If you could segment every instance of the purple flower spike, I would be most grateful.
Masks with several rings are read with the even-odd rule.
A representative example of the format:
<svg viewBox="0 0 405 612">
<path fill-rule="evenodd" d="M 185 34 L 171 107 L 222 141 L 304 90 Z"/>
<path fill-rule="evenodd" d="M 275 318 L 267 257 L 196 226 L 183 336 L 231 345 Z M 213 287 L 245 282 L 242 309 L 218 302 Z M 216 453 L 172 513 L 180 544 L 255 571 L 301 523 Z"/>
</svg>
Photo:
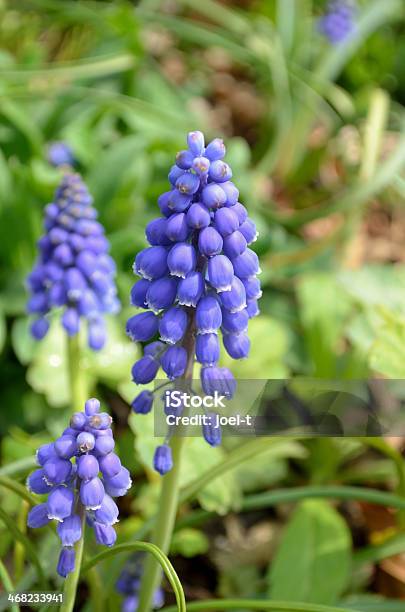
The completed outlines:
<svg viewBox="0 0 405 612">
<path fill-rule="evenodd" d="M 43 445 L 37 450 L 37 460 L 43 467 L 34 471 L 27 480 L 27 486 L 30 490 L 39 494 L 48 494 L 47 502 L 33 507 L 27 516 L 27 525 L 32 528 L 39 528 L 48 524 L 51 519 L 58 521 L 57 532 L 62 546 L 57 571 L 63 578 L 74 570 L 75 560 L 74 546 L 83 537 L 82 528 L 82 520 L 86 519 L 87 523 L 93 528 L 97 542 L 109 546 L 115 543 L 116 535 L 112 525 L 118 521 L 118 508 L 112 497 L 125 495 L 131 483 L 130 475 L 127 469 L 121 465 L 119 457 L 113 452 L 114 440 L 111 428 L 112 420 L 108 413 L 100 411 L 100 403 L 95 397 L 86 401 L 84 411 L 74 413 L 69 425 L 55 443 Z"/>
<path fill-rule="evenodd" d="M 88 345 L 93 350 L 100 350 L 104 345 L 107 338 L 103 321 L 105 314 L 116 312 L 119 307 L 114 279 L 115 267 L 108 253 L 109 245 L 104 235 L 104 229 L 96 219 L 98 213 L 92 205 L 92 199 L 81 177 L 65 166 L 73 162 L 71 154 L 63 143 L 53 143 L 49 153 L 51 162 L 57 165 L 63 165 L 66 173 L 56 191 L 53 202 L 45 208 L 45 217 L 44 222 L 45 234 L 38 242 L 38 258 L 33 270 L 26 281 L 31 295 L 27 304 L 27 311 L 38 316 L 31 326 L 31 333 L 35 339 L 40 340 L 45 337 L 49 327 L 49 323 L 46 317 L 55 307 L 63 307 L 61 319 L 62 324 L 68 336 L 74 336 L 80 331 L 82 319 L 88 323 Z M 96 317 L 99 322 L 95 325 Z"/>
<path fill-rule="evenodd" d="M 257 300 L 261 297 L 260 284 L 256 276 L 260 271 L 259 261 L 255 252 L 248 247 L 257 237 L 256 225 L 249 217 L 246 208 L 239 200 L 239 190 L 231 180 L 233 171 L 225 160 L 225 144 L 218 137 L 205 146 L 204 135 L 197 131 L 189 133 L 187 139 L 188 149 L 179 152 L 168 176 L 172 188 L 157 199 L 163 217 L 150 223 L 145 233 L 152 246 L 136 255 L 134 270 L 144 278 L 134 285 L 131 292 L 131 304 L 147 311 L 136 315 L 128 321 L 128 331 L 133 340 L 152 340 L 144 349 L 144 355 L 133 365 L 132 376 L 135 384 L 148 384 L 155 379 L 160 366 L 170 381 L 183 378 L 187 365 L 193 359 L 201 363 L 201 380 L 203 391 L 209 395 L 219 394 L 232 399 L 236 390 L 236 382 L 230 370 L 219 366 L 221 333 L 225 349 L 233 359 L 245 358 L 249 351 L 248 322 L 259 313 Z M 154 466 L 159 473 L 164 474 L 173 467 L 170 446 L 165 443 L 156 449 Z M 131 405 L 135 413 L 146 414 L 152 409 L 154 392 L 144 390 L 138 394 Z M 165 392 L 159 398 L 163 398 L 165 415 L 181 416 L 184 406 L 169 401 Z M 221 430 L 207 425 L 202 434 L 213 447 L 221 442 Z M 107 492 L 121 493 L 123 487 L 106 476 Z M 167 436 L 168 441 L 178 425 L 171 423 Z M 155 340 L 155 322 L 157 318 L 160 340 Z M 178 388 L 183 388 L 189 383 L 181 380 Z M 147 329 L 148 321 L 153 322 L 153 328 Z M 37 286 L 38 280 L 35 276 L 31 282 Z M 107 452 L 105 462 L 111 461 Z"/>
</svg>

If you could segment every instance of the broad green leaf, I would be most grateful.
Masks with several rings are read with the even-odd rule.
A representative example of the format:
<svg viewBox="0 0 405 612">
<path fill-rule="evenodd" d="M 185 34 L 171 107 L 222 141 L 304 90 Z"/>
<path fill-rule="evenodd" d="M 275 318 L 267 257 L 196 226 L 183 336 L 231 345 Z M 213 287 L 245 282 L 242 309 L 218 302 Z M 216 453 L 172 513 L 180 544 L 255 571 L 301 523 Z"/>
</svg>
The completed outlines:
<svg viewBox="0 0 405 612">
<path fill-rule="evenodd" d="M 370 366 L 376 371 L 388 377 L 395 379 L 405 379 L 405 317 L 394 317 L 387 313 L 385 315 L 385 324 L 377 333 L 376 339 L 372 346 L 370 354 Z"/>
<path fill-rule="evenodd" d="M 307 348 L 314 365 L 314 374 L 321 377 L 336 378 L 338 342 L 342 335 L 346 318 L 350 310 L 350 303 L 346 296 L 339 294 L 336 282 L 332 275 L 324 273 L 315 273 L 307 275 L 300 279 L 297 288 L 297 292 L 300 309 L 300 315 L 304 330 Z"/>
<path fill-rule="evenodd" d="M 321 500 L 307 500 L 298 506 L 285 530 L 280 544 L 269 570 L 269 593 L 273 599 L 329 604 L 334 603 L 342 594 L 349 582 L 351 561 L 351 538 L 349 529 L 343 519 L 333 507 Z"/>
<path fill-rule="evenodd" d="M 405 266 L 372 265 L 374 266 L 367 266 L 357 270 L 346 270 L 338 274 L 337 279 L 338 283 L 344 288 L 347 293 L 364 307 L 368 308 L 378 306 L 382 306 L 394 311 L 405 313 Z"/>
</svg>

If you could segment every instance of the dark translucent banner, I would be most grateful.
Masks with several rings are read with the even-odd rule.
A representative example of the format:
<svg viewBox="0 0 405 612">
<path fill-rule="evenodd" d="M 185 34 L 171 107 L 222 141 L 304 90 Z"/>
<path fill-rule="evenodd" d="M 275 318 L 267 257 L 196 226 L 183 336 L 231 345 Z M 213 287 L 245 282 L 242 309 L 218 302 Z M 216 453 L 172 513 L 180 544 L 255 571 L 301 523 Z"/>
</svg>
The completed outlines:
<svg viewBox="0 0 405 612">
<path fill-rule="evenodd" d="M 164 384 L 161 380 L 156 383 L 154 404 L 155 436 L 165 436 L 169 431 L 174 435 L 192 436 L 201 435 L 202 426 L 221 426 L 222 436 L 324 436 L 328 437 L 405 436 L 405 380 L 336 380 L 297 378 L 285 380 L 238 380 L 235 385 L 225 384 L 221 381 L 211 381 L 210 393 L 203 393 L 199 379 L 188 383 L 184 381 Z"/>
</svg>

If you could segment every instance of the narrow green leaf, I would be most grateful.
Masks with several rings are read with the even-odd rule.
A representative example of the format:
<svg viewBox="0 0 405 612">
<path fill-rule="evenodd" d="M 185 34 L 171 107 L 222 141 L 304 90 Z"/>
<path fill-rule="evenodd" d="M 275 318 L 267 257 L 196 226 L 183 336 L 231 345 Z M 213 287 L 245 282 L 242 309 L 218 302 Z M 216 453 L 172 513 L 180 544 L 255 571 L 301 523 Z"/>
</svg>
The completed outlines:
<svg viewBox="0 0 405 612">
<path fill-rule="evenodd" d="M 158 547 L 151 543 L 139 542 L 132 542 L 132 543 L 117 545 L 96 555 L 82 565 L 81 573 L 85 573 L 100 562 L 121 553 L 128 552 L 142 551 L 152 554 L 154 558 L 158 561 L 162 568 L 175 593 L 178 612 L 186 612 L 186 606 L 184 592 L 180 581 L 171 563 L 168 558 Z"/>
<path fill-rule="evenodd" d="M 44 587 L 46 583 L 45 575 L 44 574 L 41 563 L 37 555 L 35 547 L 28 537 L 20 531 L 16 525 L 14 520 L 0 507 L 0 520 L 2 520 L 15 539 L 19 541 L 24 547 L 27 553 L 27 555 L 31 560 L 36 569 L 38 580 L 41 586 Z"/>
<path fill-rule="evenodd" d="M 351 539 L 350 532 L 345 522 L 335 509 L 325 502 L 318 500 L 310 500 L 302 503 L 295 511 L 282 537 L 281 543 L 271 564 L 269 572 L 269 591 L 274 599 L 333 604 L 347 587 L 350 572 L 351 554 Z"/>
<path fill-rule="evenodd" d="M 264 600 L 252 599 L 215 599 L 189 603 L 187 607 L 188 612 L 199 611 L 206 612 L 210 610 L 216 611 L 221 610 L 230 610 L 233 612 L 237 609 L 260 610 L 260 611 L 271 610 L 275 612 L 358 612 L 354 609 L 345 607 L 333 607 L 325 605 L 300 603 L 295 603 L 283 601 Z M 161 609 L 161 612 L 176 612 L 176 608 L 172 606 Z"/>
</svg>

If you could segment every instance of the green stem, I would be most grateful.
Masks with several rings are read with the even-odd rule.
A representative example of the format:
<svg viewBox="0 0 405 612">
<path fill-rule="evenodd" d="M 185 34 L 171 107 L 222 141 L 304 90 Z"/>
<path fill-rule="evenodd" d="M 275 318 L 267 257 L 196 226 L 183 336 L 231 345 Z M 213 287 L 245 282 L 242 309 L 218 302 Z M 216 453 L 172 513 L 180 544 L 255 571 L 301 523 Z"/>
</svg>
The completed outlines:
<svg viewBox="0 0 405 612">
<path fill-rule="evenodd" d="M 71 402 L 73 411 L 82 411 L 87 397 L 87 388 L 81 356 L 80 341 L 80 334 L 76 334 L 75 336 L 68 338 L 67 352 L 68 358 L 69 381 L 71 394 Z"/>
<path fill-rule="evenodd" d="M 170 445 L 172 450 L 173 466 L 172 470 L 163 477 L 158 511 L 151 541 L 162 550 L 164 554 L 168 553 L 175 522 L 179 498 L 181 461 L 185 438 L 185 431 L 179 429 L 176 435 L 171 438 Z M 144 576 L 141 587 L 138 612 L 149 612 L 154 593 L 161 579 L 161 573 L 160 566 L 153 557 L 148 557 L 145 563 Z M 183 379 L 191 382 L 193 375 L 194 353 L 194 327 L 192 322 L 184 342 L 188 355 L 188 363 Z"/>
<path fill-rule="evenodd" d="M 341 607 L 333 607 L 316 604 L 308 603 L 282 602 L 265 600 L 245 599 L 230 599 L 222 600 L 219 599 L 215 600 L 207 600 L 199 602 L 192 602 L 187 605 L 188 612 L 197 611 L 201 611 L 205 612 L 209 610 L 233 610 L 239 609 L 262 610 L 272 610 L 278 612 L 356 612 L 355 610 Z M 161 612 L 176 612 L 176 606 L 162 608 Z"/>
<path fill-rule="evenodd" d="M 4 591 L 10 592 L 14 592 L 14 586 L 6 567 L 0 559 L 0 576 L 3 586 Z M 20 607 L 16 604 L 12 604 L 10 607 L 11 612 L 20 612 Z"/>
<path fill-rule="evenodd" d="M 60 612 L 72 612 L 74 607 L 76 596 L 77 587 L 79 579 L 81 568 L 83 554 L 85 530 L 85 523 L 86 525 L 84 508 L 81 506 L 80 512 L 82 516 L 82 536 L 75 548 L 76 555 L 75 560 L 75 568 L 73 572 L 69 574 L 65 580 L 63 592 L 63 602 L 60 608 Z"/>
<path fill-rule="evenodd" d="M 17 541 L 16 540 L 14 548 L 14 578 L 17 583 L 21 578 L 23 573 L 25 560 L 25 549 L 21 542 Z M 22 533 L 26 533 L 27 521 L 27 516 L 29 505 L 27 501 L 22 501 L 19 513 L 17 519 L 17 525 Z"/>
<path fill-rule="evenodd" d="M 80 340 L 80 335 L 76 334 L 75 336 L 68 338 L 67 350 L 69 377 L 71 396 L 71 404 L 74 411 L 82 411 L 87 397 L 87 393 L 84 372 L 81 361 Z M 69 574 L 65 580 L 63 594 L 63 603 L 60 609 L 63 612 L 72 612 L 75 603 L 77 587 L 79 579 L 83 554 L 85 531 L 85 512 L 83 507 L 79 502 L 78 512 L 81 516 L 82 524 L 82 536 L 75 548 L 76 555 L 75 562 L 75 568 L 73 572 Z"/>
</svg>

